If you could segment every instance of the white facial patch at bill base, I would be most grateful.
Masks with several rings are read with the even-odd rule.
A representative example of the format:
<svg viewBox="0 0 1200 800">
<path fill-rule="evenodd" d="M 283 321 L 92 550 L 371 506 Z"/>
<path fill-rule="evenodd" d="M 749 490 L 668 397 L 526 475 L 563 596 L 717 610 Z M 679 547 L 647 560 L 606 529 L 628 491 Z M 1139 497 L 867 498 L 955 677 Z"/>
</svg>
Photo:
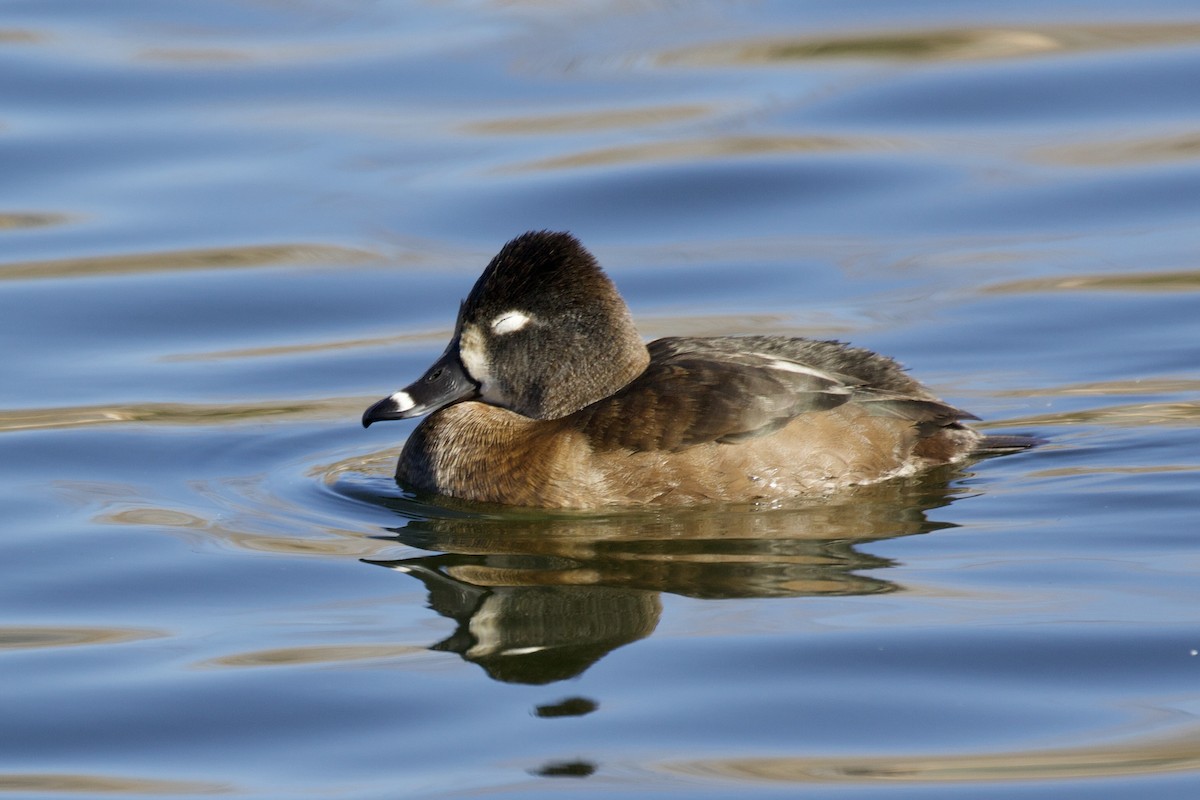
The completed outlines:
<svg viewBox="0 0 1200 800">
<path fill-rule="evenodd" d="M 395 407 L 395 411 L 401 413 L 407 411 L 416 405 L 409 394 L 404 391 L 399 391 L 390 396 L 390 398 Z"/>
<path fill-rule="evenodd" d="M 481 399 L 496 404 L 504 399 L 498 396 L 490 370 L 490 365 L 487 355 L 484 337 L 478 328 L 473 325 L 466 325 L 461 332 L 459 340 L 459 357 L 469 377 L 478 384 Z"/>
<path fill-rule="evenodd" d="M 519 311 L 513 310 L 498 315 L 492 322 L 490 327 L 493 334 L 498 335 L 503 335 L 517 331 L 525 327 L 532 319 L 529 315 Z"/>
</svg>

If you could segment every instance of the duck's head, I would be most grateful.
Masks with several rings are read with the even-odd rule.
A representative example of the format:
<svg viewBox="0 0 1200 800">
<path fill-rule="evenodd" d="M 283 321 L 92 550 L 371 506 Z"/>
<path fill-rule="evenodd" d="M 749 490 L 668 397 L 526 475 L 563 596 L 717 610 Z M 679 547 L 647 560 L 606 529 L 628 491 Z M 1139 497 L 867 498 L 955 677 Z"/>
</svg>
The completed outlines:
<svg viewBox="0 0 1200 800">
<path fill-rule="evenodd" d="M 453 337 L 442 356 L 414 383 L 371 406 L 363 415 L 364 427 L 376 421 L 416 417 L 464 400 L 478 400 L 535 419 L 561 418 L 619 390 L 644 370 L 649 356 L 634 326 L 628 308 L 592 255 L 570 234 L 541 231 L 524 234 L 511 241 L 492 259 L 460 308 Z"/>
</svg>

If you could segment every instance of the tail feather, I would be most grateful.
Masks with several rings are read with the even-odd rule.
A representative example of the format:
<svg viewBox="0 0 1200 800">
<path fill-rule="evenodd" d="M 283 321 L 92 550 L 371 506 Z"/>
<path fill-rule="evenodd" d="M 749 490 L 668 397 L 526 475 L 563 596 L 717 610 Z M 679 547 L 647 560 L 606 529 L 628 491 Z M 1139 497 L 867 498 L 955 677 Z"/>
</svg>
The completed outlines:
<svg viewBox="0 0 1200 800">
<path fill-rule="evenodd" d="M 986 435 L 975 445 L 974 452 L 983 455 L 996 455 L 1017 452 L 1045 444 L 1047 440 L 1035 436 L 1022 434 L 1002 434 L 1000 435 Z"/>
</svg>

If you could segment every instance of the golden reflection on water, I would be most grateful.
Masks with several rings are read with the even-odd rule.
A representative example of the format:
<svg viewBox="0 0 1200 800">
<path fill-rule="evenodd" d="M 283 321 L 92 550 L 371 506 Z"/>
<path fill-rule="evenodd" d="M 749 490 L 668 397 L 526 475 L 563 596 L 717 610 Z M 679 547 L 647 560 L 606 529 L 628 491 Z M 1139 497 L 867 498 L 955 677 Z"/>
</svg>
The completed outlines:
<svg viewBox="0 0 1200 800">
<path fill-rule="evenodd" d="M 308 524 L 296 520 L 292 531 L 255 532 L 253 528 L 264 524 L 279 525 L 280 515 L 267 507 L 247 510 L 244 516 L 221 522 L 174 508 L 149 505 L 147 501 L 131 496 L 126 502 L 144 504 L 96 515 L 92 521 L 98 524 L 145 527 L 170 530 L 177 533 L 189 533 L 201 544 L 224 543 L 246 551 L 278 554 L 335 557 L 359 557 L 375 549 L 360 531 Z M 238 519 L 245 524 L 245 529 L 237 526 Z"/>
<path fill-rule="evenodd" d="M 1190 427 L 1200 423 L 1200 401 L 1184 400 L 1172 400 L 1160 402 L 1120 404 L 1091 408 L 1031 415 L 997 422 L 980 423 L 979 427 L 1052 426 L 1100 425 L 1122 428 L 1139 427 L 1153 425 Z M 1055 386 L 1001 390 L 991 393 L 997 397 L 1034 398 L 1043 397 L 1112 397 L 1146 395 L 1176 395 L 1200 392 L 1200 380 L 1188 378 L 1161 377 L 1153 378 L 1076 383 Z M 1165 466 L 1161 469 L 1177 469 Z"/>
<path fill-rule="evenodd" d="M 25 229 L 65 224 L 73 219 L 69 215 L 52 213 L 31 213 L 0 213 L 0 230 Z"/>
<path fill-rule="evenodd" d="M 448 329 L 434 331 L 355 339 L 227 350 L 170 355 L 160 359 L 165 362 L 216 361 L 252 358 L 271 358 L 351 349 L 396 346 L 427 345 L 448 340 L 451 333 Z"/>
<path fill-rule="evenodd" d="M 114 644 L 156 638 L 165 635 L 161 632 L 143 629 L 51 626 L 9 626 L 0 628 L 0 650 L 55 648 L 73 646 Z"/>
<path fill-rule="evenodd" d="M 592 110 L 568 113 L 504 118 L 473 122 L 463 126 L 462 130 L 467 133 L 489 136 L 494 135 L 548 135 L 599 131 L 612 128 L 628 129 L 684 121 L 706 116 L 714 110 L 707 106 L 697 105 L 663 105 L 638 108 L 614 108 L 596 111 Z"/>
<path fill-rule="evenodd" d="M 847 137 L 810 136 L 720 136 L 710 138 L 660 141 L 591 150 L 503 167 L 496 170 L 501 173 L 567 169 L 645 163 L 659 164 L 672 161 L 723 158 L 740 156 L 841 151 L 855 149 L 897 149 L 899 145 L 881 140 L 852 139 Z"/>
<path fill-rule="evenodd" d="M 357 397 L 353 398 L 335 398 L 301 401 L 234 404 L 204 404 L 154 403 L 9 410 L 0 411 L 0 432 L 48 429 L 131 423 L 180 425 L 219 424 L 267 418 L 304 419 L 308 420 L 337 418 L 354 421 L 371 398 Z"/>
<path fill-rule="evenodd" d="M 303 41 L 295 40 L 281 44 L 245 43 L 237 47 L 227 46 L 228 37 L 218 37 L 223 45 L 191 44 L 167 46 L 136 46 L 128 51 L 127 56 L 131 61 L 152 62 L 162 66 L 205 67 L 220 68 L 230 66 L 275 66 L 391 55 L 399 43 L 394 36 L 373 39 L 360 35 L 350 41 L 342 42 L 317 40 Z"/>
<path fill-rule="evenodd" d="M 182 534 L 202 545 L 220 543 L 245 551 L 296 556 L 362 557 L 382 548 L 383 544 L 363 536 L 363 531 L 341 528 L 308 518 L 303 508 L 294 508 L 285 499 L 257 494 L 258 481 L 250 480 L 250 488 L 241 490 L 254 496 L 238 496 L 233 488 L 223 487 L 229 496 L 215 505 L 212 514 L 207 516 L 178 508 L 155 504 L 129 486 L 124 497 L 107 497 L 102 504 L 109 509 L 95 515 L 92 520 L 94 524 L 147 527 Z M 217 489 L 202 494 L 220 494 Z"/>
<path fill-rule="evenodd" d="M 383 260 L 380 255 L 368 251 L 328 245 L 308 244 L 283 244 L 236 247 L 204 248 L 186 250 L 19 262 L 0 264 L 0 279 L 19 280 L 106 276 L 198 270 L 255 268 L 274 266 L 312 264 L 356 264 Z"/>
<path fill-rule="evenodd" d="M 1200 464 L 1194 465 L 1164 465 L 1140 466 L 1085 467 L 1060 468 L 1029 471 L 1026 476 L 1030 479 L 1068 477 L 1109 474 L 1126 475 L 1141 475 L 1200 471 Z"/>
<path fill-rule="evenodd" d="M 1200 133 L 1190 132 L 1171 136 L 1151 137 L 1131 140 L 1100 142 L 1077 142 L 1069 145 L 1043 149 L 1036 152 L 1035 157 L 1042 161 L 1080 167 L 1119 166 L 1174 161 L 1188 161 L 1200 158 Z"/>
<path fill-rule="evenodd" d="M 1078 274 L 1022 279 L 982 287 L 979 291 L 985 294 L 1009 294 L 1070 291 L 1167 292 L 1189 292 L 1200 291 L 1200 270 L 1179 270 L 1150 272 L 1083 275 Z"/>
<path fill-rule="evenodd" d="M 990 783 L 1008 781 L 1038 781 L 1129 776 L 1200 771 L 1200 728 L 1191 725 L 1165 737 L 1161 736 L 1088 746 L 985 754 L 853 757 L 710 758 L 703 761 L 662 764 L 660 768 L 668 772 L 741 781 L 801 783 Z"/>
<path fill-rule="evenodd" d="M 34 43 L 42 40 L 42 35 L 27 30 L 7 28 L 9 29 L 0 29 L 0 44 L 11 44 Z"/>
<path fill-rule="evenodd" d="M 87 481 L 56 481 L 54 485 L 59 503 L 88 515 L 90 524 L 169 533 L 199 548 L 224 547 L 251 552 L 298 556 L 358 558 L 376 555 L 387 543 L 369 535 L 378 529 L 368 523 L 353 529 L 345 527 L 346 516 L 319 503 L 327 488 L 316 483 L 311 475 L 282 476 L 265 473 L 209 481 L 191 480 L 188 499 L 163 498 L 153 487 L 128 483 Z M 279 485 L 296 489 L 295 496 L 275 490 Z"/>
<path fill-rule="evenodd" d="M 201 667 L 268 667 L 310 665 L 332 665 L 358 661 L 383 660 L 422 654 L 428 651 L 423 647 L 398 645 L 317 645 L 315 646 L 279 648 L 248 652 L 213 659 L 200 663 Z"/>
<path fill-rule="evenodd" d="M 361 531 L 323 527 L 310 533 L 309 538 L 296 535 L 290 536 L 282 533 L 266 534 L 232 530 L 227 527 L 211 526 L 209 532 L 218 536 L 225 542 L 247 551 L 288 555 L 357 557 L 374 548 L 364 543 L 364 537 Z M 318 535 L 322 538 L 310 538 Z"/>
<path fill-rule="evenodd" d="M 61 793 L 79 795 L 91 795 L 95 794 L 112 796 L 131 795 L 161 796 L 207 794 L 227 794 L 235 791 L 235 787 L 225 783 L 168 780 L 122 776 L 60 773 L 0 773 L 0 792 L 15 793 Z"/>
<path fill-rule="evenodd" d="M 1028 416 L 1005 420 L 1004 427 L 1021 426 L 1054 426 L 1101 425 L 1124 428 L 1154 425 L 1191 427 L 1200 424 L 1200 402 L 1165 402 L 1155 403 L 1121 405 Z"/>
<path fill-rule="evenodd" d="M 662 66 L 711 67 L 762 66 L 821 60 L 867 60 L 937 62 L 1006 59 L 1072 52 L 1100 51 L 1181 44 L 1200 40 L 1200 25 L 1191 23 L 1174 25 L 1150 24 L 1070 26 L 1056 25 L 1016 28 L 948 28 L 829 37 L 798 36 L 790 38 L 779 37 L 691 46 L 663 53 L 657 59 Z"/>
<path fill-rule="evenodd" d="M 1135 395 L 1148 394 L 1174 394 L 1186 392 L 1200 392 L 1200 380 L 1185 378 L 1139 378 L 1133 379 L 1076 383 L 1050 387 L 1039 387 L 1028 389 L 995 390 L 990 393 L 998 397 L 1091 396 Z"/>
</svg>

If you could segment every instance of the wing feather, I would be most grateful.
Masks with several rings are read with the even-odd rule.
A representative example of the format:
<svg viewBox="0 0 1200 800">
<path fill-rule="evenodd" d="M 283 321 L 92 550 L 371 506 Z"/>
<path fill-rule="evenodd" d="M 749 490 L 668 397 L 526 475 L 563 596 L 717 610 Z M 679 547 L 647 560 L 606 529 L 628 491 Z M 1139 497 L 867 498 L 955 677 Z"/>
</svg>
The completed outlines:
<svg viewBox="0 0 1200 800">
<path fill-rule="evenodd" d="M 674 451 L 713 441 L 733 442 L 774 431 L 799 414 L 833 408 L 849 400 L 850 391 L 838 378 L 799 364 L 792 365 L 777 356 L 721 352 L 703 344 L 711 340 L 695 339 L 689 340 L 671 339 L 651 343 L 651 364 L 639 378 L 611 397 L 577 412 L 582 426 L 594 445 L 602 449 L 665 450 Z"/>
<path fill-rule="evenodd" d="M 776 431 L 799 415 L 827 411 L 849 402 L 860 403 L 869 414 L 909 420 L 921 427 L 951 425 L 974 416 L 941 402 L 912 379 L 893 360 L 836 342 L 778 337 L 727 337 L 699 338 L 671 337 L 650 343 L 651 363 L 643 374 L 614 395 L 576 412 L 575 419 L 597 449 L 665 450 L 676 451 L 709 442 L 735 443 Z"/>
</svg>

